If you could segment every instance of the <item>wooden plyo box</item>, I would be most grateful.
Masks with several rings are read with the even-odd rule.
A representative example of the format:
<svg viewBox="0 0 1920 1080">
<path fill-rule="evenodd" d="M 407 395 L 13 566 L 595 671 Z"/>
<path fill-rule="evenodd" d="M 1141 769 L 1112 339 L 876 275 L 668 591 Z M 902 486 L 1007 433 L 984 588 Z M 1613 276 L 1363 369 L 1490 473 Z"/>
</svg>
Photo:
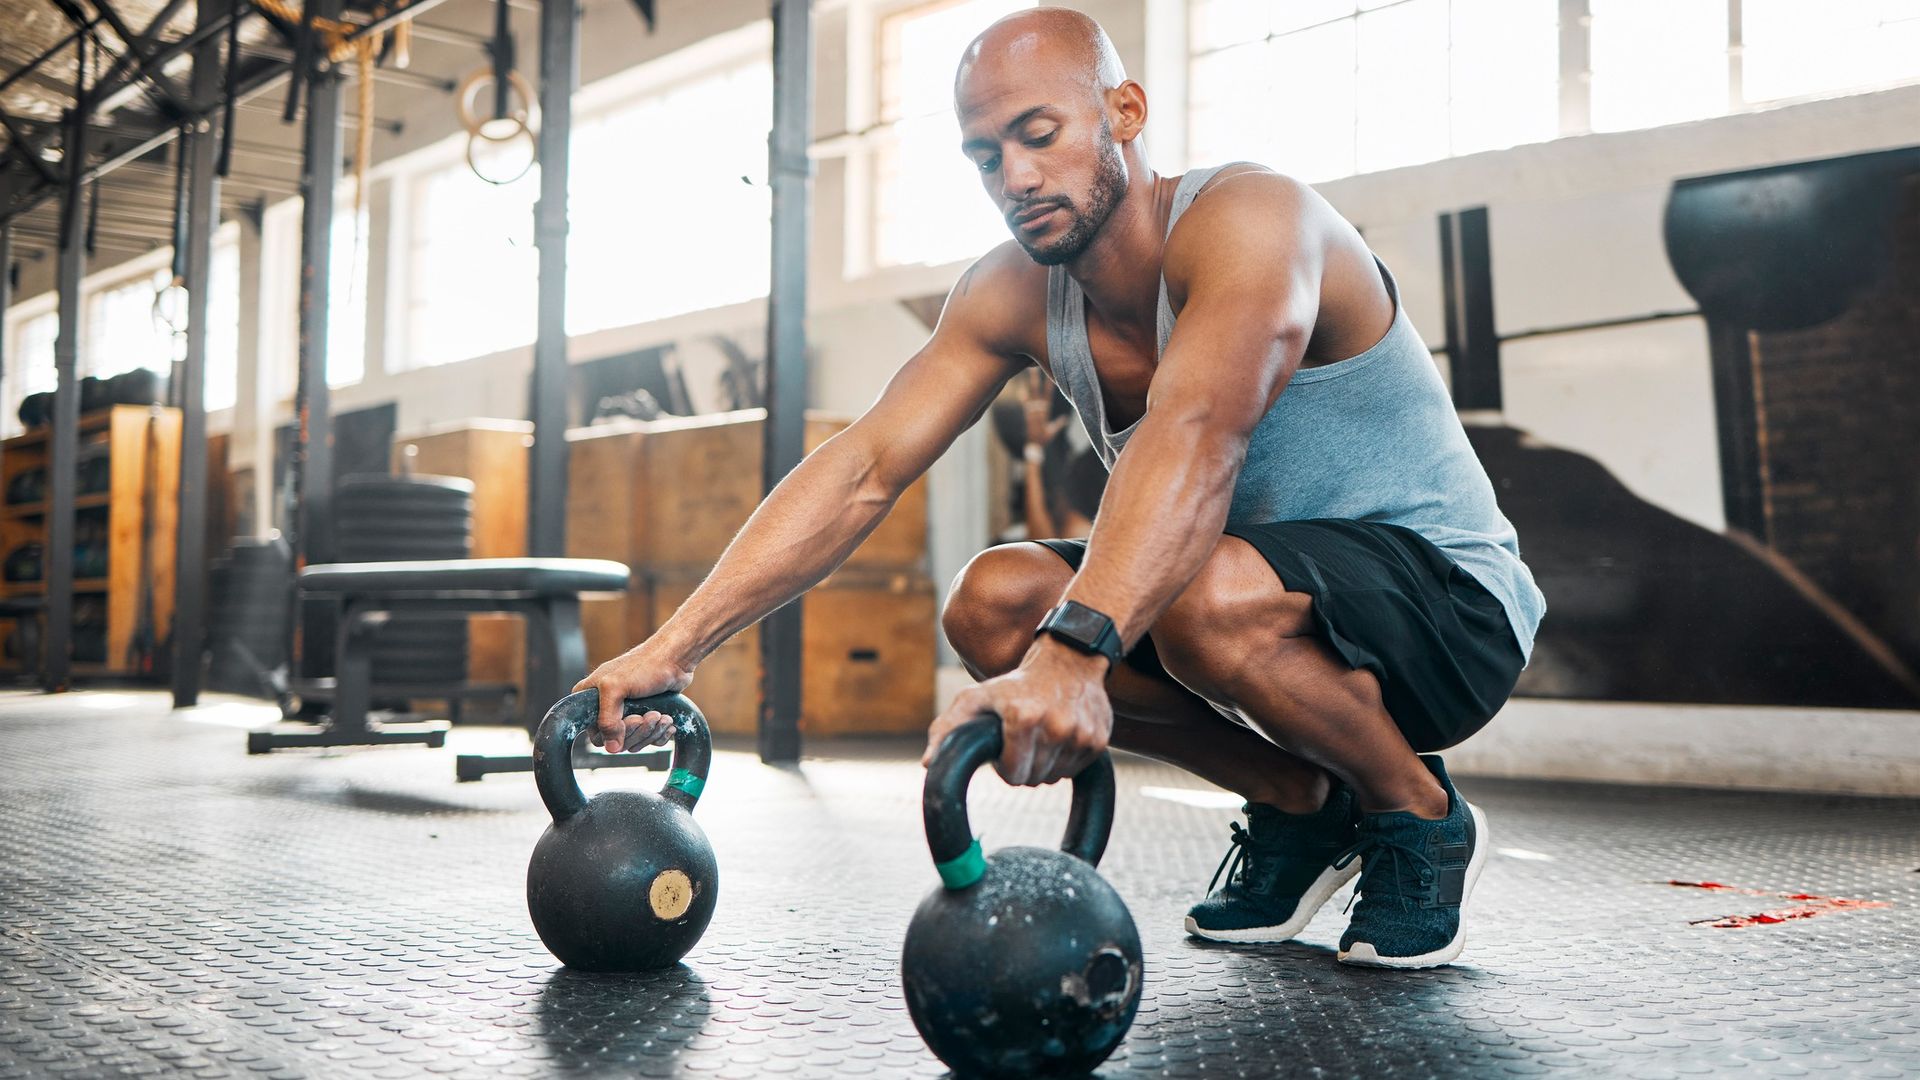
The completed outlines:
<svg viewBox="0 0 1920 1080">
<path fill-rule="evenodd" d="M 569 555 L 615 559 L 654 576 L 689 577 L 709 570 L 763 498 L 761 471 L 764 409 L 651 421 L 624 421 L 570 432 Z M 924 478 L 906 489 L 890 514 L 849 559 L 848 568 L 925 571 L 926 562 L 926 483 Z M 806 445 L 809 453 L 851 423 L 845 418 L 810 412 L 806 425 Z"/>
<path fill-rule="evenodd" d="M 433 427 L 420 434 L 396 437 L 393 455 L 395 471 L 466 478 L 474 482 L 472 558 L 523 557 L 527 551 L 529 455 L 534 425 L 520 420 L 469 419 Z M 469 616 L 469 679 L 479 683 L 504 683 L 523 688 L 525 636 L 522 619 L 511 615 L 492 613 Z"/>
<path fill-rule="evenodd" d="M 697 417 L 620 421 L 569 431 L 568 555 L 572 557 L 608 559 L 625 563 L 633 571 L 626 595 L 584 598 L 582 615 L 591 667 L 643 641 L 673 609 L 655 598 L 654 579 L 696 583 L 708 570 L 760 502 L 764 410 L 745 410 Z M 923 479 L 905 491 L 893 511 L 849 560 L 847 570 L 922 574 L 926 563 L 926 486 Z M 846 418 L 811 412 L 805 434 L 809 452 L 848 425 Z"/>
<path fill-rule="evenodd" d="M 596 595 L 582 598 L 582 618 L 590 670 L 643 640 L 653 629 L 649 587 L 645 573 L 647 515 L 642 493 L 646 426 L 636 422 L 579 428 L 568 433 L 569 482 L 567 506 L 567 553 L 569 557 L 608 559 L 626 564 L 631 570 L 627 592 L 620 595 Z"/>
<path fill-rule="evenodd" d="M 801 730 L 808 735 L 922 733 L 934 717 L 936 598 L 930 580 L 920 574 L 847 570 L 832 576 L 802 598 L 803 653 Z M 701 708 L 715 733 L 750 734 L 757 730 L 760 684 L 759 629 L 756 625 L 727 642 L 699 665 L 688 694 Z M 655 625 L 670 615 L 692 593 L 697 581 L 657 581 L 653 591 Z"/>
</svg>

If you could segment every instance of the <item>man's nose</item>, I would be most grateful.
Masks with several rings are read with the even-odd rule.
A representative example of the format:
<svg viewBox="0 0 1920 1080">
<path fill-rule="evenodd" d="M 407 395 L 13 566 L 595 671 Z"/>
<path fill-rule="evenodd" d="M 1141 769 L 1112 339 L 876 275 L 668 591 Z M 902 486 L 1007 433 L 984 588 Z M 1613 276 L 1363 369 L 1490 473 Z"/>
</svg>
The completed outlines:
<svg viewBox="0 0 1920 1080">
<path fill-rule="evenodd" d="M 1003 197 L 1012 202 L 1023 202 L 1032 196 L 1040 187 L 1041 179 L 1039 171 L 1028 158 L 1023 155 L 1003 157 Z"/>
</svg>

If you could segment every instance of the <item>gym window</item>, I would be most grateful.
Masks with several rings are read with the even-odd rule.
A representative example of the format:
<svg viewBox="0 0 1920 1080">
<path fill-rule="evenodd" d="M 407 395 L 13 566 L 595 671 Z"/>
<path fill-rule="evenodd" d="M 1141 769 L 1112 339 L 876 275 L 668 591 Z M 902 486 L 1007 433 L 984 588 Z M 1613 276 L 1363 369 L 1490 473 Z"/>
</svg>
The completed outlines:
<svg viewBox="0 0 1920 1080">
<path fill-rule="evenodd" d="M 17 416 L 19 403 L 28 395 L 55 390 L 57 380 L 55 356 L 58 329 L 58 315 L 51 293 L 44 298 L 46 310 L 36 315 L 25 315 L 30 308 L 25 304 L 7 313 L 7 324 L 14 332 L 6 358 L 4 415 L 0 415 L 0 433 L 9 436 L 20 433 L 24 429 Z"/>
<path fill-rule="evenodd" d="M 231 227 L 220 230 L 213 247 L 209 273 L 208 332 L 206 359 L 203 374 L 203 399 L 208 412 L 231 408 L 237 404 L 240 262 L 237 238 Z"/>
<path fill-rule="evenodd" d="M 566 331 L 576 334 L 641 323 L 766 296 L 770 277 L 770 193 L 766 179 L 772 93 L 771 64 L 760 59 L 730 65 L 603 112 L 575 126 L 570 179 L 570 209 L 575 225 L 569 235 Z"/>
<path fill-rule="evenodd" d="M 84 299 L 83 340 L 77 374 L 105 379 L 140 367 L 164 374 L 169 372 L 175 355 L 174 335 L 161 320 L 156 309 L 156 298 L 171 282 L 171 269 L 164 265 L 89 293 Z"/>
<path fill-rule="evenodd" d="M 1594 131 L 1624 131 L 1688 121 L 1810 97 L 1874 90 L 1920 79 L 1920 4 L 1909 0 L 1368 0 L 1194 0 L 1190 12 L 1189 159 L 1201 165 L 1249 157 L 1311 182 Z"/>
<path fill-rule="evenodd" d="M 330 253 L 328 333 L 328 384 L 334 388 L 358 383 L 364 377 L 368 300 L 366 211 L 363 207 L 357 222 L 350 200 L 341 202 L 334 215 Z M 298 371 L 298 308 L 302 202 L 296 196 L 269 209 L 262 231 L 262 314 L 267 318 L 258 368 L 264 378 L 268 372 L 285 372 L 286 384 L 273 392 L 291 394 Z"/>
<path fill-rule="evenodd" d="M 410 258 L 407 366 L 416 368 L 451 363 L 530 344 L 535 338 L 538 255 L 533 243 L 533 208 L 539 189 L 538 165 L 513 183 L 497 186 L 481 180 L 462 159 L 415 178 L 410 195 L 412 249 Z M 570 239 L 588 232 L 585 221 L 576 216 Z"/>
<path fill-rule="evenodd" d="M 1031 0 L 963 0 L 911 8 L 881 17 L 878 28 L 879 66 L 876 147 L 872 157 L 874 192 L 874 265 L 936 264 L 979 256 L 1010 236 L 984 189 L 975 170 L 959 150 L 960 135 L 953 107 L 953 77 L 962 50 L 975 35 L 1003 15 L 1032 6 Z"/>
<path fill-rule="evenodd" d="M 1190 13 L 1189 159 L 1197 166 L 1251 158 L 1310 182 L 1553 138 L 1558 132 L 1558 12 L 1552 0 L 1195 0 Z"/>
</svg>

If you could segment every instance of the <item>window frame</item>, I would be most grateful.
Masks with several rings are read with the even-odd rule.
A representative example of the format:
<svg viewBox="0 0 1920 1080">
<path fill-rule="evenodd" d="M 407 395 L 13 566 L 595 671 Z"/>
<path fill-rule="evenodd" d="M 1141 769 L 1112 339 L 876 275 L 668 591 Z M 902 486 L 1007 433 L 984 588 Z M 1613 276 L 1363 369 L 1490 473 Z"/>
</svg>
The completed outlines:
<svg viewBox="0 0 1920 1080">
<path fill-rule="evenodd" d="M 1592 92 L 1591 6 L 1588 0 L 1542 0 L 1557 3 L 1559 32 L 1558 126 L 1548 142 L 1593 133 Z M 1727 96 L 1724 111 L 1654 125 L 1619 130 L 1636 131 L 1721 118 L 1827 99 L 1863 95 L 1920 84 L 1920 72 L 1907 78 L 1755 101 L 1746 96 L 1743 68 L 1743 17 L 1745 0 L 1723 0 L 1727 7 L 1727 39 L 1725 45 Z M 1189 1 L 1184 14 L 1189 41 L 1183 73 L 1190 90 L 1196 60 L 1245 43 L 1200 50 L 1193 46 L 1196 7 Z M 1286 31 L 1291 34 L 1332 22 L 1350 20 L 1405 0 L 1396 1 Z M 1186 156 L 1193 156 L 1192 132 L 1197 126 L 1190 96 L 1186 105 Z M 1368 175 L 1355 161 L 1355 171 L 1328 180 Z M 1469 155 L 1450 153 L 1434 162 Z M 1269 42 L 1279 35 L 1270 33 L 1257 41 Z"/>
</svg>

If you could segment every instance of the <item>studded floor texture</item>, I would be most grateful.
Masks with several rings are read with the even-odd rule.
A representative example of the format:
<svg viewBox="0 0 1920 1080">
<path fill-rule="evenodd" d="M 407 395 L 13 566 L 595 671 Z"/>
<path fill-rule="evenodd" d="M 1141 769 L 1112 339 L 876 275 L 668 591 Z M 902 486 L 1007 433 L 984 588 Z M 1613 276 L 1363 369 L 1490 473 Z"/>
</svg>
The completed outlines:
<svg viewBox="0 0 1920 1080">
<path fill-rule="evenodd" d="M 648 976 L 592 976 L 565 971 L 543 950 L 524 913 L 524 863 L 546 820 L 529 776 L 454 784 L 452 754 L 490 739 L 503 751 L 525 747 L 518 733 L 457 730 L 445 751 L 402 747 L 246 757 L 242 730 L 271 714 L 235 702 L 170 714 L 160 694 L 0 695 L 0 1076 L 376 1077 L 705 1076 L 941 1076 L 908 1020 L 896 977 L 898 946 L 915 902 L 937 882 L 922 845 L 917 810 L 921 774 L 907 745 L 812 748 L 823 755 L 792 768 L 769 768 L 747 753 L 720 752 L 697 814 L 714 841 L 723 875 L 714 925 L 680 968 Z M 1130 1037 L 1099 1074 L 1106 1077 L 1920 1076 L 1920 803 L 1462 780 L 1465 793 L 1488 810 L 1496 850 L 1468 913 L 1469 948 L 1457 967 L 1412 973 L 1346 969 L 1334 962 L 1344 891 L 1297 943 L 1248 949 L 1188 941 L 1179 920 L 1224 853 L 1231 800 L 1169 767 L 1122 759 L 1118 824 L 1104 867 L 1140 923 L 1148 966 L 1145 996 Z M 1065 790 L 1012 791 L 984 772 L 974 785 L 973 818 L 988 847 L 1053 841 L 1064 823 Z M 659 781 L 628 770 L 586 780 L 588 790 Z M 1774 921 L 1716 928 L 1715 919 L 1765 914 Z"/>
</svg>

